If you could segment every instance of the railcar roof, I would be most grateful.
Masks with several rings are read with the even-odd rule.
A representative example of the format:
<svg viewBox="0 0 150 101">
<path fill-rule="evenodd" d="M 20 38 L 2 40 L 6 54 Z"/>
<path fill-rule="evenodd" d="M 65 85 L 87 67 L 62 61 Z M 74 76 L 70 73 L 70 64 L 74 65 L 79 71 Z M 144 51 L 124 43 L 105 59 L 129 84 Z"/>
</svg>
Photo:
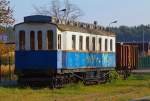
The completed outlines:
<svg viewBox="0 0 150 101">
<path fill-rule="evenodd" d="M 92 34 L 101 35 L 115 35 L 115 33 L 109 32 L 102 30 L 96 29 L 84 28 L 75 26 L 60 24 L 56 24 L 58 28 L 62 31 L 70 31 L 79 32 Z"/>
<path fill-rule="evenodd" d="M 23 23 L 19 23 L 22 24 L 26 23 L 28 24 L 35 23 L 40 24 L 38 23 L 48 24 L 52 24 L 56 25 L 59 30 L 64 31 L 68 31 L 79 32 L 92 34 L 101 35 L 110 35 L 108 36 L 113 35 L 114 37 L 115 33 L 108 31 L 104 27 L 92 24 L 85 23 L 81 22 L 69 21 L 61 21 L 56 18 L 48 16 L 38 15 L 32 15 L 34 16 L 30 16 L 24 17 L 24 21 Z M 16 26 L 19 25 L 19 24 L 14 25 Z"/>
</svg>

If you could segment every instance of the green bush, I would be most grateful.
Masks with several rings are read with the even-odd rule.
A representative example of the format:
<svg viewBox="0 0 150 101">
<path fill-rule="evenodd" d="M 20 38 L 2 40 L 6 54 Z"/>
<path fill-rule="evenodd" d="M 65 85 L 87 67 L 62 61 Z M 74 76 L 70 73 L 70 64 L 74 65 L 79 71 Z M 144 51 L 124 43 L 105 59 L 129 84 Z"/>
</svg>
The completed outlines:
<svg viewBox="0 0 150 101">
<path fill-rule="evenodd" d="M 111 71 L 109 77 L 109 82 L 113 82 L 119 80 L 121 80 L 121 78 L 119 74 L 115 71 Z"/>
</svg>

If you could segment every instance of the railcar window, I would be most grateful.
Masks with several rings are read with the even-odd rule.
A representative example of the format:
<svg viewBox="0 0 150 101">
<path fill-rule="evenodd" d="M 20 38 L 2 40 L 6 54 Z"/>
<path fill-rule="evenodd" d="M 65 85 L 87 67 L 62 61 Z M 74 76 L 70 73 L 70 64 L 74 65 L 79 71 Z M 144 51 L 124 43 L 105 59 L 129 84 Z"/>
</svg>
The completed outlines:
<svg viewBox="0 0 150 101">
<path fill-rule="evenodd" d="M 101 46 L 102 42 L 101 38 L 99 38 L 99 51 L 101 51 L 101 48 L 102 44 Z"/>
<path fill-rule="evenodd" d="M 110 43 L 110 51 L 114 50 L 112 49 L 113 45 L 113 40 L 111 38 Z"/>
<path fill-rule="evenodd" d="M 61 49 L 61 34 L 58 34 L 58 49 Z"/>
<path fill-rule="evenodd" d="M 76 36 L 74 35 L 72 35 L 72 49 L 75 50 L 76 50 Z"/>
<path fill-rule="evenodd" d="M 38 49 L 41 50 L 42 48 L 42 31 L 38 31 Z"/>
<path fill-rule="evenodd" d="M 89 37 L 87 35 L 86 40 L 86 50 L 89 50 Z"/>
<path fill-rule="evenodd" d="M 109 40 L 105 39 L 105 51 L 109 50 L 108 49 L 108 41 Z"/>
<path fill-rule="evenodd" d="M 25 50 L 25 31 L 20 31 L 19 34 L 19 49 L 21 50 Z"/>
<path fill-rule="evenodd" d="M 95 37 L 93 37 L 92 40 L 92 48 L 94 52 L 95 50 Z"/>
<path fill-rule="evenodd" d="M 30 48 L 31 50 L 35 50 L 35 41 L 34 43 L 35 39 L 35 33 L 36 32 L 32 31 L 30 33 Z"/>
<path fill-rule="evenodd" d="M 48 49 L 53 49 L 53 32 L 54 31 L 50 30 L 48 31 L 47 32 L 47 45 Z"/>
<path fill-rule="evenodd" d="M 79 39 L 79 50 L 82 50 L 83 48 L 83 36 L 80 36 Z"/>
</svg>

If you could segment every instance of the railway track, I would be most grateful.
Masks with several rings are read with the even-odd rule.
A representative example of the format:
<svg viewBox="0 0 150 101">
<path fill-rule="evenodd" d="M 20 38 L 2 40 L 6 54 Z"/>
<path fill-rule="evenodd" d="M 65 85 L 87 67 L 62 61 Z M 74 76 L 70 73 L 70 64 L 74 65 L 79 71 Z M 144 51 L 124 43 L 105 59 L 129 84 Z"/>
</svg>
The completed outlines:
<svg viewBox="0 0 150 101">
<path fill-rule="evenodd" d="M 140 69 L 138 70 L 133 70 L 132 73 L 150 73 L 150 69 Z"/>
</svg>

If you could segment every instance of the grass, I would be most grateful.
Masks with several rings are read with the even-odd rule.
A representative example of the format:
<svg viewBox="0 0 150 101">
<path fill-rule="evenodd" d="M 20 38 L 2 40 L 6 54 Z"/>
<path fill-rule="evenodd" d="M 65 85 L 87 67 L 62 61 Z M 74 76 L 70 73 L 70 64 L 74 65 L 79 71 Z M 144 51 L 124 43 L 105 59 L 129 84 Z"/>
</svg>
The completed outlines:
<svg viewBox="0 0 150 101">
<path fill-rule="evenodd" d="M 27 88 L 23 89 L 15 87 L 13 88 L 8 88 L 0 87 L 0 101 L 127 101 L 134 98 L 139 98 L 147 96 L 150 96 L 150 74 L 142 74 L 140 75 L 133 75 L 127 80 L 119 80 L 115 81 L 115 80 L 110 83 L 98 85 L 90 86 L 85 86 L 82 84 L 71 84 L 61 89 L 57 89 L 51 90 L 47 88 L 41 89 L 35 89 Z"/>
</svg>

